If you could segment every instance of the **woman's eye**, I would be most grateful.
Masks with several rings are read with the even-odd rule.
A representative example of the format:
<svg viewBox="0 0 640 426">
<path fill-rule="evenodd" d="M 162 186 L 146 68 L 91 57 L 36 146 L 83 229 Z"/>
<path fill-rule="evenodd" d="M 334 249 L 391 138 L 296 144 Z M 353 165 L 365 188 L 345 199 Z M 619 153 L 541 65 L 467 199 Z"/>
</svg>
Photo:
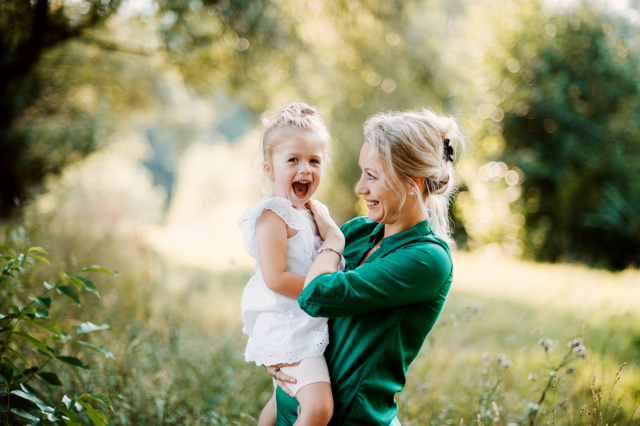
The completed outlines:
<svg viewBox="0 0 640 426">
<path fill-rule="evenodd" d="M 368 173 L 369 180 L 375 180 L 376 178 L 376 177 Z"/>
</svg>

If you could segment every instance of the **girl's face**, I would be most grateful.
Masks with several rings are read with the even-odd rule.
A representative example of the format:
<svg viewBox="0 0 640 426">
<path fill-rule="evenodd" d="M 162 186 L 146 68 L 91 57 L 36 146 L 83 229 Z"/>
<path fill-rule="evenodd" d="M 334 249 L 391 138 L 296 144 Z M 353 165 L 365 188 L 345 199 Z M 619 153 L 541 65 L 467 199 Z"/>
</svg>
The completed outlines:
<svg viewBox="0 0 640 426">
<path fill-rule="evenodd" d="M 285 130 L 280 130 L 277 136 L 279 140 L 272 153 L 271 164 L 265 162 L 264 167 L 266 173 L 273 182 L 273 195 L 282 197 L 290 200 L 296 209 L 305 209 L 304 205 L 313 195 L 319 187 L 324 172 L 324 147 L 326 142 L 318 135 L 312 132 Z"/>
<path fill-rule="evenodd" d="M 401 200 L 397 193 L 384 182 L 382 174 L 382 168 L 376 156 L 372 154 L 372 149 L 369 143 L 364 143 L 360 153 L 359 164 L 362 170 L 361 177 L 356 187 L 356 193 L 362 195 L 367 204 L 368 212 L 367 217 L 373 221 L 381 223 L 390 224 L 397 222 L 400 216 L 398 210 Z"/>
</svg>

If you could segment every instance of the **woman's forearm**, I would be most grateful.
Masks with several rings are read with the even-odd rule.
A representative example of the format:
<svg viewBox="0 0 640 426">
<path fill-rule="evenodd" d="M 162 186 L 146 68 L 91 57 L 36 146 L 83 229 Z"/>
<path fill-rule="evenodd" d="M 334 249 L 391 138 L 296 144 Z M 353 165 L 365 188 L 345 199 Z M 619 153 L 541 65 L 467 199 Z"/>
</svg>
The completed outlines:
<svg viewBox="0 0 640 426">
<path fill-rule="evenodd" d="M 313 280 L 319 276 L 325 274 L 329 274 L 337 271 L 338 269 L 342 254 L 344 250 L 344 238 L 341 233 L 333 237 L 328 237 L 322 247 L 325 248 L 330 247 L 334 250 L 325 250 L 318 254 L 307 275 L 304 284 L 304 288 Z"/>
</svg>

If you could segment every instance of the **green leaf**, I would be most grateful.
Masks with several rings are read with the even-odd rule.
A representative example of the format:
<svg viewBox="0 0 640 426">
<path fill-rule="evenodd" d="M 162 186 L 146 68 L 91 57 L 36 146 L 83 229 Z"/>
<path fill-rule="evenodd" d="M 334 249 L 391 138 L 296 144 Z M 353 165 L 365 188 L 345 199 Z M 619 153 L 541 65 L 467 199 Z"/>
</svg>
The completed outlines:
<svg viewBox="0 0 640 426">
<path fill-rule="evenodd" d="M 35 246 L 37 247 L 32 247 L 27 250 L 27 254 L 32 254 L 30 253 L 38 252 L 46 255 L 50 254 L 40 246 Z"/>
<path fill-rule="evenodd" d="M 100 296 L 93 282 L 82 277 L 78 276 L 73 277 L 81 281 L 84 285 L 86 290 L 92 292 L 97 296 L 100 297 Z"/>
<path fill-rule="evenodd" d="M 27 314 L 35 314 L 36 312 L 36 308 L 34 307 L 29 306 L 27 307 L 21 308 L 21 313 L 26 315 Z"/>
<path fill-rule="evenodd" d="M 12 348 L 8 346 L 6 346 L 7 351 L 8 350 L 20 359 L 27 367 L 31 367 L 30 363 L 28 362 L 24 356 L 23 356 L 18 352 Z"/>
<path fill-rule="evenodd" d="M 80 301 L 79 295 L 78 294 L 74 287 L 70 286 L 60 286 L 56 287 L 56 289 L 59 294 L 61 294 L 65 295 L 69 297 L 79 306 L 81 306 Z"/>
<path fill-rule="evenodd" d="M 119 274 L 117 271 L 104 268 L 101 267 L 97 265 L 90 265 L 92 266 L 85 267 L 79 270 L 78 269 L 78 273 L 85 272 L 97 272 L 109 274 L 114 276 L 118 278 Z"/>
<path fill-rule="evenodd" d="M 91 366 L 83 364 L 81 360 L 75 357 L 67 356 L 57 356 L 54 358 L 60 361 L 85 370 L 91 370 Z"/>
<path fill-rule="evenodd" d="M 15 390 L 10 392 L 12 393 L 10 394 L 14 394 L 33 402 L 43 411 L 49 408 L 45 403 L 34 395 L 30 393 L 28 393 L 22 390 Z"/>
<path fill-rule="evenodd" d="M 4 315 L 0 315 L 0 319 L 12 319 L 19 318 L 19 315 L 18 315 L 14 313 L 10 313 L 12 314 Z"/>
<path fill-rule="evenodd" d="M 100 410 L 94 409 L 89 403 L 82 401 L 78 401 L 78 403 L 85 407 L 86 411 L 85 411 L 87 415 L 93 423 L 97 426 L 105 426 L 106 418 L 105 414 Z"/>
<path fill-rule="evenodd" d="M 81 426 L 82 424 L 80 418 L 72 411 L 63 405 L 61 408 L 60 406 L 60 411 L 66 415 L 66 419 L 64 416 L 63 419 L 64 423 L 68 426 Z"/>
<path fill-rule="evenodd" d="M 33 324 L 39 327 L 57 335 L 61 335 L 61 334 L 57 329 L 50 325 L 43 322 L 37 321 L 32 320 L 27 318 L 25 318 L 22 320 L 32 324 Z"/>
<path fill-rule="evenodd" d="M 102 346 L 97 346 L 87 342 L 76 340 L 76 342 L 95 351 L 103 353 L 107 359 L 108 358 L 115 359 L 114 355 L 108 350 Z"/>
<path fill-rule="evenodd" d="M 34 297 L 30 297 L 30 300 L 34 301 L 39 304 L 43 306 L 48 309 L 52 308 L 51 307 L 51 298 L 47 297 L 40 298 Z"/>
<path fill-rule="evenodd" d="M 64 278 L 65 279 L 73 284 L 79 292 L 82 289 L 83 285 L 82 281 L 78 279 L 74 276 L 70 276 L 65 273 L 63 276 Z"/>
<path fill-rule="evenodd" d="M 53 353 L 48 349 L 46 345 L 39 340 L 25 333 L 14 331 L 13 335 L 17 335 L 30 343 L 35 346 L 43 352 L 53 357 Z"/>
<path fill-rule="evenodd" d="M 22 417 L 32 420 L 39 420 L 39 418 L 24 410 L 17 408 L 11 408 L 10 411 L 15 414 Z"/>
<path fill-rule="evenodd" d="M 18 261 L 20 266 L 22 267 L 24 264 L 26 257 L 26 255 L 21 253 L 18 257 L 17 261 Z"/>
<path fill-rule="evenodd" d="M 41 373 L 36 373 L 35 375 L 46 383 L 53 386 L 63 386 L 63 384 L 55 373 L 49 372 L 39 372 Z"/>
<path fill-rule="evenodd" d="M 111 398 L 117 397 L 118 398 L 122 399 L 126 398 L 121 394 L 113 393 L 108 393 L 107 396 Z"/>
<path fill-rule="evenodd" d="M 39 260 L 49 265 L 50 265 L 50 262 L 44 257 L 37 255 L 29 255 L 29 257 Z"/>
<path fill-rule="evenodd" d="M 5 268 L 2 269 L 2 275 L 7 275 L 11 276 L 10 273 L 11 268 L 16 261 L 16 259 L 11 259 L 5 267 Z"/>
<path fill-rule="evenodd" d="M 15 305 L 11 305 L 10 308 L 13 312 L 14 313 L 19 315 L 21 312 L 22 308 L 19 306 Z"/>
<path fill-rule="evenodd" d="M 106 396 L 102 394 L 98 393 L 92 393 L 90 394 L 83 394 L 78 398 L 96 400 L 104 405 L 112 411 L 114 411 L 113 408 L 112 404 L 109 398 Z"/>
<path fill-rule="evenodd" d="M 16 259 L 16 256 L 14 252 L 7 247 L 3 246 L 0 246 L 0 250 L 1 250 L 8 254 L 6 255 L 12 259 Z"/>
<path fill-rule="evenodd" d="M 66 395 L 64 395 L 62 399 L 62 401 L 68 409 L 72 409 L 75 404 L 76 400 L 75 397 L 72 399 L 71 399 Z"/>
<path fill-rule="evenodd" d="M 49 314 L 49 311 L 46 309 L 37 309 L 36 312 L 36 316 L 40 318 L 48 318 Z"/>
<path fill-rule="evenodd" d="M 0 365 L 0 377 L 4 383 L 9 384 L 12 382 L 14 371 L 18 367 L 14 368 L 13 363 L 5 357 L 1 358 L 2 363 Z M 10 362 L 4 362 L 8 360 Z M 19 369 L 16 371 L 20 371 Z"/>
<path fill-rule="evenodd" d="M 89 333 L 95 331 L 104 330 L 108 330 L 113 331 L 113 327 L 112 329 L 108 324 L 96 325 L 90 322 L 85 322 L 80 326 L 76 333 L 77 334 Z"/>
<path fill-rule="evenodd" d="M 4 356 L 1 360 L 2 363 L 8 366 L 16 372 L 17 372 L 24 377 L 24 373 L 14 364 L 12 360 Z M 9 378 L 9 382 L 10 384 L 10 379 L 8 375 L 5 379 Z M 13 372 L 11 372 L 11 377 L 13 377 Z"/>
<path fill-rule="evenodd" d="M 44 281 L 43 284 L 47 290 L 51 290 L 51 289 L 55 288 L 55 285 L 49 284 L 48 282 Z"/>
</svg>

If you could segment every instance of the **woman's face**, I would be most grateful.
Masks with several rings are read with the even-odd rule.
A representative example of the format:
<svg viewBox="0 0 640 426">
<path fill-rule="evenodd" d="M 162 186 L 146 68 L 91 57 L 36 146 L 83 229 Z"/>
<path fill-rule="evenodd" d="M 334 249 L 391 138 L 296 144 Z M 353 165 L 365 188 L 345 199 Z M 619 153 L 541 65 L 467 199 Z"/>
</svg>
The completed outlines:
<svg viewBox="0 0 640 426">
<path fill-rule="evenodd" d="M 401 202 L 401 198 L 391 187 L 389 183 L 384 181 L 382 174 L 382 168 L 369 143 L 364 143 L 360 154 L 359 163 L 362 173 L 359 181 L 356 187 L 356 193 L 362 195 L 366 202 L 368 210 L 367 218 L 380 223 L 391 224 L 397 222 L 400 216 L 398 210 Z"/>
</svg>

